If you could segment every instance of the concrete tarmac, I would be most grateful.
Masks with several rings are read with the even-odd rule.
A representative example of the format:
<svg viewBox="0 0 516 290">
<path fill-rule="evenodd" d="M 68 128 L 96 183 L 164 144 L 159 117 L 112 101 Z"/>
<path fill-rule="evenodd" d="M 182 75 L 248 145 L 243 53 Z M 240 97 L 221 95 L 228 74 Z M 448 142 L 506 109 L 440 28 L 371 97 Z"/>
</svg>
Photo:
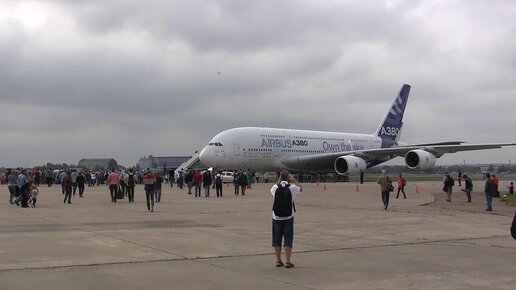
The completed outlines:
<svg viewBox="0 0 516 290">
<path fill-rule="evenodd" d="M 147 211 L 142 186 L 137 186 L 135 204 L 124 199 L 112 204 L 106 186 L 86 188 L 85 198 L 74 197 L 71 204 L 64 204 L 60 186 L 41 187 L 37 208 L 20 208 L 9 204 L 7 186 L 1 186 L 0 215 L 0 289 L 255 289 L 516 289 L 516 241 L 510 237 L 509 229 L 515 209 L 495 200 L 493 213 L 483 212 L 483 193 L 474 191 L 474 204 L 465 204 L 463 192 L 454 194 L 451 204 L 439 205 L 441 182 L 422 182 L 406 186 L 407 199 L 395 199 L 392 195 L 389 210 L 383 210 L 377 183 L 360 184 L 356 193 L 356 183 L 341 183 L 315 184 L 304 184 L 304 190 L 296 202 L 294 249 L 292 260 L 296 268 L 276 268 L 271 241 L 271 216 L 272 198 L 269 192 L 271 184 L 256 184 L 242 196 L 234 196 L 232 186 L 224 188 L 224 197 L 216 198 L 214 190 L 209 198 L 197 198 L 181 190 L 164 185 L 163 201 L 156 205 L 153 213 Z M 482 184 L 476 184 L 475 189 L 482 189 Z M 421 193 L 414 192 L 417 184 Z"/>
</svg>

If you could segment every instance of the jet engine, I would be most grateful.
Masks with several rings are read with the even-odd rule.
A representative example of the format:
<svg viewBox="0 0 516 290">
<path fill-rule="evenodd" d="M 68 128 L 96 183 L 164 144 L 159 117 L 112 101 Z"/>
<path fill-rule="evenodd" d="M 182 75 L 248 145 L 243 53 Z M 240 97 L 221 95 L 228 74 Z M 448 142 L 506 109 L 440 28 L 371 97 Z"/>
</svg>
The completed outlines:
<svg viewBox="0 0 516 290">
<path fill-rule="evenodd" d="M 419 150 L 413 150 L 406 153 L 405 158 L 405 162 L 407 167 L 414 170 L 426 170 L 430 169 L 434 166 L 436 162 L 436 158 L 433 154 L 423 150 L 417 149 Z"/>
<path fill-rule="evenodd" d="M 348 175 L 359 174 L 361 170 L 365 171 L 367 166 L 365 160 L 361 158 L 353 156 L 341 156 L 336 159 L 334 163 L 334 168 L 337 174 L 342 175 Z"/>
</svg>

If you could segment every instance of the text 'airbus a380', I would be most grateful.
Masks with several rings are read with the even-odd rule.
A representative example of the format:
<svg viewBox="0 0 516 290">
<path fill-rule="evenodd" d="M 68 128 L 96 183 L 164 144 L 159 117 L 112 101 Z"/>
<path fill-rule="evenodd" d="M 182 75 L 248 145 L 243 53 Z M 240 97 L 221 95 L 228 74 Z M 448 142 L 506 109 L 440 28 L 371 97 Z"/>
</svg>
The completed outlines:
<svg viewBox="0 0 516 290">
<path fill-rule="evenodd" d="M 245 127 L 230 129 L 217 134 L 201 152 L 199 158 L 203 165 L 215 168 L 227 169 L 279 170 L 286 169 L 299 172 L 335 172 L 341 175 L 352 175 L 371 167 L 403 155 L 406 167 L 416 170 L 428 170 L 434 166 L 437 158 L 446 153 L 499 148 L 503 146 L 514 146 L 516 143 L 474 144 L 465 144 L 461 142 L 447 142 L 427 144 L 409 145 L 398 142 L 403 125 L 402 121 L 410 90 L 410 85 L 404 84 L 394 100 L 383 121 L 374 134 L 360 134 L 333 132 L 253 127 Z"/>
</svg>

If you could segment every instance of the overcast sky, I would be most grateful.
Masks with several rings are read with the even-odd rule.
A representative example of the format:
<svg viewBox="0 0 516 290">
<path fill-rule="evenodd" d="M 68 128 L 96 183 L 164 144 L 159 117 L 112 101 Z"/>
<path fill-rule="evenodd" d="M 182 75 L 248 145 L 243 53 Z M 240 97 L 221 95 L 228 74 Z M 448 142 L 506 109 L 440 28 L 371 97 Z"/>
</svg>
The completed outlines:
<svg viewBox="0 0 516 290">
<path fill-rule="evenodd" d="M 142 156 L 192 155 L 220 131 L 238 126 L 260 126 L 362 133 L 371 133 L 375 131 L 403 83 L 412 85 L 401 140 L 410 143 L 458 140 L 473 143 L 516 142 L 515 127 L 516 113 L 516 1 L 439 1 L 395 1 L 253 1 L 231 0 L 208 1 L 130 0 L 107 1 L 0 1 L 0 167 L 43 165 L 47 162 L 75 164 L 82 158 L 115 158 L 121 165 L 132 166 Z M 437 164 L 516 162 L 516 148 L 444 155 Z"/>
</svg>

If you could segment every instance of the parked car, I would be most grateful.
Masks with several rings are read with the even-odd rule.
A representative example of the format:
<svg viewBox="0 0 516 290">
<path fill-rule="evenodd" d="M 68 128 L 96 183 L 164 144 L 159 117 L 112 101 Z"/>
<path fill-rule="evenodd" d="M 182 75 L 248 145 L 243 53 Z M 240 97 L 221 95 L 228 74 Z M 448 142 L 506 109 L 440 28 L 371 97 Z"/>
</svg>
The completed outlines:
<svg viewBox="0 0 516 290">
<path fill-rule="evenodd" d="M 232 183 L 234 179 L 233 174 L 233 172 L 229 171 L 224 171 L 223 173 L 222 171 L 223 179 L 223 183 Z"/>
</svg>

